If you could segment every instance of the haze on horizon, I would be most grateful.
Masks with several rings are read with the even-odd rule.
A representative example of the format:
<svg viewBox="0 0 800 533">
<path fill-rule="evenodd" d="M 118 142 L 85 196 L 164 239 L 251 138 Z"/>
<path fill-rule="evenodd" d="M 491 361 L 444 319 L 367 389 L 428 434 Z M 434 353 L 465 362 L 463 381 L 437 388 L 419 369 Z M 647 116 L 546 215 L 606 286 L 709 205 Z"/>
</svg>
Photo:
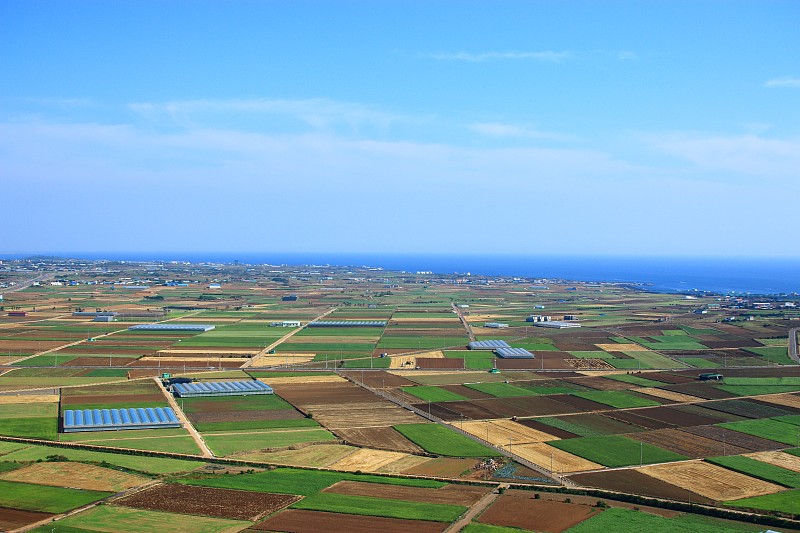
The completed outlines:
<svg viewBox="0 0 800 533">
<path fill-rule="evenodd" d="M 179 252 L 251 250 L 257 252 L 473 253 L 723 256 L 800 256 L 793 237 L 800 191 L 800 3 L 793 1 L 705 1 L 299 2 L 144 2 L 40 1 L 10 0 L 0 3 L 0 178 L 5 222 L 0 252 L 169 250 Z"/>
</svg>

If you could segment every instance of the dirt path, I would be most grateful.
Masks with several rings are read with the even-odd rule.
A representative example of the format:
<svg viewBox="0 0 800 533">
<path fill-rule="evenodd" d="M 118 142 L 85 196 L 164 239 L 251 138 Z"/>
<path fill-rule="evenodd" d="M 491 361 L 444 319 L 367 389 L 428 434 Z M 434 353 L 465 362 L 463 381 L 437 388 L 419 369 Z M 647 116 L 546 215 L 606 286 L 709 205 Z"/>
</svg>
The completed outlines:
<svg viewBox="0 0 800 533">
<path fill-rule="evenodd" d="M 800 331 L 800 328 L 794 328 L 789 331 L 788 339 L 789 345 L 789 356 L 796 362 L 800 365 L 800 359 L 798 356 L 798 337 L 798 331 Z"/>
<path fill-rule="evenodd" d="M 308 324 L 305 325 L 293 330 L 276 341 L 266 347 L 239 368 L 251 368 L 255 361 L 266 355 L 271 351 L 297 333 L 308 327 Z M 318 316 L 313 320 L 308 323 L 315 322 L 322 319 L 337 309 L 335 307 L 330 309 Z"/>
<path fill-rule="evenodd" d="M 501 489 L 505 489 L 509 488 L 509 484 L 500 484 L 497 489 L 494 490 L 482 498 L 470 507 L 468 511 L 458 520 L 445 529 L 443 533 L 457 533 L 472 522 L 472 520 L 490 506 L 501 494 Z"/>
<path fill-rule="evenodd" d="M 201 451 L 204 457 L 214 457 L 213 453 L 208 447 L 200 435 L 182 411 L 176 401 L 173 395 L 168 392 L 159 378 L 155 377 L 153 379 L 166 398 L 168 402 L 183 426 L 189 433 L 192 437 Z"/>
<path fill-rule="evenodd" d="M 457 315 L 462 323 L 468 335 L 470 342 L 475 342 L 475 337 L 473 333 L 471 328 L 462 314 L 460 310 L 455 303 L 452 303 L 451 306 L 453 310 Z"/>
</svg>

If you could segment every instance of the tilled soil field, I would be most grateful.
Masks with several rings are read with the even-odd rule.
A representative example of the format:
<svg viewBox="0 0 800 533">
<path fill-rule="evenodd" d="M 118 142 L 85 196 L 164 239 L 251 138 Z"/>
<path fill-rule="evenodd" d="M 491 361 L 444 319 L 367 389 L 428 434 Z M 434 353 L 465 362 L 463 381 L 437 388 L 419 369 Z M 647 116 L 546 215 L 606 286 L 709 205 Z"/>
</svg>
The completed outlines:
<svg viewBox="0 0 800 533">
<path fill-rule="evenodd" d="M 471 388 L 461 385 L 448 385 L 440 387 L 441 388 L 448 391 L 465 397 L 469 399 L 489 399 L 494 398 L 490 395 Z"/>
<path fill-rule="evenodd" d="M 424 419 L 409 411 L 399 407 L 387 401 L 376 398 L 372 404 L 355 403 L 332 405 L 328 404 L 316 405 L 304 405 L 303 409 L 312 415 L 315 420 L 329 429 L 339 429 L 363 427 L 388 426 L 399 424 L 424 422 Z"/>
<path fill-rule="evenodd" d="M 660 407 L 636 409 L 611 413 L 609 415 L 615 417 L 622 416 L 625 412 L 657 421 L 662 423 L 679 427 L 686 427 L 713 424 L 725 421 L 722 419 L 683 411 L 680 405 L 676 407 Z M 708 412 L 713 415 L 713 410 Z"/>
<path fill-rule="evenodd" d="M 662 429 L 675 427 L 675 425 L 667 423 L 651 418 L 634 413 L 628 410 L 617 410 L 612 412 L 603 413 L 603 416 L 616 420 L 636 425 L 646 429 Z"/>
<path fill-rule="evenodd" d="M 363 372 L 355 371 L 345 372 L 341 374 L 359 382 L 363 381 L 367 386 L 375 388 L 394 387 L 403 387 L 416 385 L 416 383 L 397 375 L 383 371 L 365 371 Z"/>
<path fill-rule="evenodd" d="M 735 398 L 736 395 L 720 389 L 714 388 L 713 386 L 706 383 L 685 383 L 681 384 L 667 385 L 660 388 L 705 399 L 720 399 Z"/>
<path fill-rule="evenodd" d="M 503 494 L 479 517 L 478 522 L 500 526 L 513 527 L 534 531 L 545 531 L 553 533 L 560 533 L 578 524 L 600 512 L 599 508 L 583 505 L 537 499 L 533 499 L 533 495 L 521 494 Z"/>
<path fill-rule="evenodd" d="M 576 396 L 565 394 L 555 395 L 548 397 L 551 399 L 557 401 L 570 407 L 571 408 L 569 412 L 592 411 L 613 409 L 610 406 L 597 402 Z"/>
<path fill-rule="evenodd" d="M 449 523 L 415 520 L 409 520 L 352 515 L 325 512 L 290 509 L 273 516 L 263 522 L 252 527 L 251 530 L 266 531 L 279 531 L 289 533 L 316 533 L 326 531 L 345 531 L 349 533 L 373 533 L 377 531 L 384 533 L 407 533 L 411 531 L 422 533 L 440 533 L 449 526 Z"/>
<path fill-rule="evenodd" d="M 214 488 L 176 484 L 164 484 L 115 500 L 115 504 L 141 509 L 243 520 L 256 520 L 285 507 L 300 499 L 299 496 Z"/>
<path fill-rule="evenodd" d="M 546 416 L 570 413 L 587 410 L 562 402 L 556 398 L 562 395 L 556 395 L 554 396 L 537 396 L 513 398 L 506 398 L 494 400 L 477 400 L 473 403 L 482 407 L 486 407 L 499 413 L 502 417 L 509 418 L 513 416 Z"/>
<path fill-rule="evenodd" d="M 350 481 L 341 481 L 323 490 L 324 492 L 408 501 L 439 504 L 471 506 L 490 491 L 490 488 L 485 487 L 458 485 L 447 485 L 439 489 L 431 488 L 423 488 Z"/>
<path fill-rule="evenodd" d="M 553 427 L 538 421 L 535 419 L 528 419 L 526 420 L 518 420 L 519 423 L 538 431 L 549 433 L 561 439 L 566 439 L 578 437 L 580 436 L 562 429 Z"/>
<path fill-rule="evenodd" d="M 747 400 L 729 400 L 727 401 L 708 402 L 703 405 L 710 409 L 753 419 L 767 418 L 797 414 L 797 410 L 790 407 L 779 407 L 773 404 L 763 403 Z"/>
<path fill-rule="evenodd" d="M 16 509 L 0 507 L 0 531 L 10 531 L 41 521 L 46 520 L 55 515 L 50 513 L 38 512 Z"/>
<path fill-rule="evenodd" d="M 691 458 L 700 458 L 727 455 L 735 455 L 745 453 L 750 450 L 720 441 L 674 429 L 663 429 L 637 434 L 633 439 L 646 442 Z"/>
<path fill-rule="evenodd" d="M 289 385 L 277 384 L 273 387 L 275 392 L 292 404 L 301 406 L 309 404 L 317 405 L 324 404 L 336 405 L 342 403 L 371 403 L 376 401 L 376 396 L 364 389 L 349 382 L 331 382 L 325 383 L 293 384 Z"/>
<path fill-rule="evenodd" d="M 370 427 L 368 428 L 360 428 L 340 429 L 336 431 L 337 435 L 350 444 L 361 446 L 393 451 L 399 451 L 416 454 L 423 453 L 421 448 L 406 438 L 397 431 L 390 427 Z"/>
<path fill-rule="evenodd" d="M 569 479 L 581 485 L 591 487 L 647 496 L 700 503 L 712 503 L 712 500 L 690 491 L 641 473 L 632 469 L 624 469 L 571 475 Z"/>
<path fill-rule="evenodd" d="M 478 462 L 474 459 L 436 458 L 425 462 L 407 469 L 402 473 L 413 475 L 432 476 L 456 478 L 461 476 L 463 472 L 473 469 Z"/>
<path fill-rule="evenodd" d="M 598 434 L 607 435 L 634 433 L 642 432 L 645 429 L 640 426 L 626 421 L 622 421 L 599 414 L 579 414 L 559 417 L 557 419 L 570 423 L 587 428 Z"/>
<path fill-rule="evenodd" d="M 580 378 L 565 378 L 564 380 L 572 383 L 598 390 L 626 390 L 632 387 L 630 384 L 624 382 L 611 379 L 607 379 L 602 377 L 584 377 Z"/>
<path fill-rule="evenodd" d="M 720 427 L 714 426 L 695 426 L 697 427 L 682 428 L 681 431 L 697 436 L 704 437 L 722 442 L 723 441 L 728 445 L 736 446 L 751 451 L 772 451 L 788 447 L 784 444 Z"/>
</svg>

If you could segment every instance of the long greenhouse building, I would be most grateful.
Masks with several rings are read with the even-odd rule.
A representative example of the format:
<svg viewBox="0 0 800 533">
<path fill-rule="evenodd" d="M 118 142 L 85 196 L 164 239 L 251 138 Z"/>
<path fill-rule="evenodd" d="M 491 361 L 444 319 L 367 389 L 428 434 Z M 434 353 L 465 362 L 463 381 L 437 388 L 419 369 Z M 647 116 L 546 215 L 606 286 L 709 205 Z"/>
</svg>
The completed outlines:
<svg viewBox="0 0 800 533">
<path fill-rule="evenodd" d="M 264 383 L 258 380 L 250 380 L 246 381 L 231 381 L 209 382 L 187 383 L 176 383 L 171 387 L 175 396 L 184 398 L 201 397 L 236 396 L 273 394 L 273 389 Z"/>
</svg>

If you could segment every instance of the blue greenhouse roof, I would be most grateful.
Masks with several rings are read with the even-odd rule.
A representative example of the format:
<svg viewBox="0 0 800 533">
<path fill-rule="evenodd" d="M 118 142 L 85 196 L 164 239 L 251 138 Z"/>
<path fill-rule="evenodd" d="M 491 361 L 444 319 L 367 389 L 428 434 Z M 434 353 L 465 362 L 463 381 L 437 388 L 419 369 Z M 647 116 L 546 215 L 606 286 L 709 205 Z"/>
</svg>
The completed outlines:
<svg viewBox="0 0 800 533">
<path fill-rule="evenodd" d="M 227 381 L 213 382 L 179 383 L 173 385 L 173 390 L 176 395 L 180 397 L 209 396 L 244 395 L 255 394 L 273 394 L 273 389 L 261 381 L 255 380 L 248 380 L 246 381 Z"/>
<path fill-rule="evenodd" d="M 482 340 L 480 341 L 476 341 L 470 342 L 468 346 L 470 349 L 485 350 L 490 350 L 498 348 L 510 348 L 509 344 L 503 340 Z"/>
<path fill-rule="evenodd" d="M 524 358 L 531 359 L 535 357 L 534 354 L 523 348 L 512 348 L 498 348 L 493 351 L 501 358 L 511 358 L 515 359 Z"/>
<path fill-rule="evenodd" d="M 133 408 L 109 409 L 65 410 L 63 414 L 63 432 L 97 431 L 141 429 L 173 428 L 180 427 L 180 422 L 171 408 Z"/>
<path fill-rule="evenodd" d="M 189 324 L 141 324 L 127 328 L 131 330 L 166 331 L 180 331 L 203 332 L 215 329 L 215 326 L 211 325 Z"/>
</svg>

